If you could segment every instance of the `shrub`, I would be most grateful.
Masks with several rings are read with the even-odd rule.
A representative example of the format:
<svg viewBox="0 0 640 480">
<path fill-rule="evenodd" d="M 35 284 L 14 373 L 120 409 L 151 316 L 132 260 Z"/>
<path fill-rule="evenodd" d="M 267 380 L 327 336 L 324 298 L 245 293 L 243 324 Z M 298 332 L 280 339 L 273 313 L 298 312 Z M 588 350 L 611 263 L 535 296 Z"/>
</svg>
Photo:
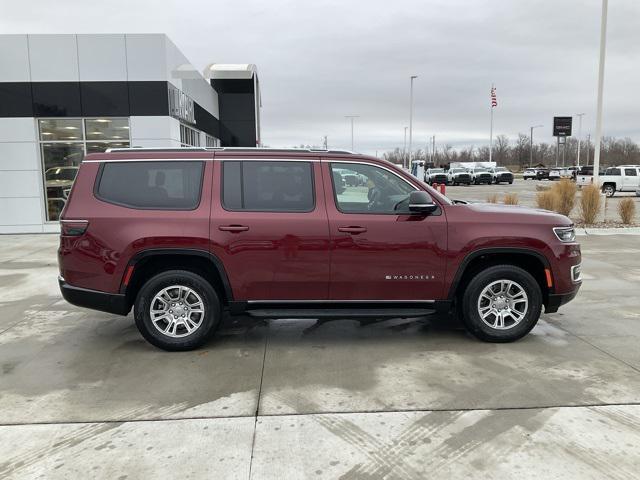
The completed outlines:
<svg viewBox="0 0 640 480">
<path fill-rule="evenodd" d="M 573 209 L 576 202 L 576 196 L 578 188 L 574 182 L 568 179 L 563 179 L 553 186 L 552 190 L 556 196 L 555 211 L 568 217 Z"/>
<path fill-rule="evenodd" d="M 618 212 L 620 216 L 622 223 L 627 225 L 632 223 L 635 215 L 635 201 L 631 198 L 623 198 L 618 204 Z"/>
<path fill-rule="evenodd" d="M 498 195 L 496 194 L 492 194 L 487 196 L 487 203 L 498 203 Z"/>
<path fill-rule="evenodd" d="M 599 212 L 600 212 L 602 200 L 600 190 L 596 185 L 591 184 L 582 188 L 580 203 L 580 213 L 582 222 L 587 225 L 590 225 L 594 223 Z"/>
<path fill-rule="evenodd" d="M 519 201 L 517 193 L 506 193 L 504 197 L 504 204 L 509 205 L 518 205 Z"/>
<path fill-rule="evenodd" d="M 549 191 L 544 191 L 536 193 L 536 203 L 538 208 L 546 210 L 551 210 L 549 211 L 555 210 L 556 200 L 556 196 L 554 191 L 548 190 Z"/>
</svg>

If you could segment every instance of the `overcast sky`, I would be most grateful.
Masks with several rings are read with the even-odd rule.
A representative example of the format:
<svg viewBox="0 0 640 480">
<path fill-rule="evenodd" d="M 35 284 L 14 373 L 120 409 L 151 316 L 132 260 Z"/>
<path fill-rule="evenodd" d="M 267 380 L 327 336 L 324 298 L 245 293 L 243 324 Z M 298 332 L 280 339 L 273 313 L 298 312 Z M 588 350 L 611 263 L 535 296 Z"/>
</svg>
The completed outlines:
<svg viewBox="0 0 640 480">
<path fill-rule="evenodd" d="M 552 116 L 585 112 L 583 134 L 594 131 L 601 0 L 527 0 L 306 1 L 298 0 L 154 1 L 2 0 L 1 33 L 134 33 L 157 32 L 166 33 L 200 71 L 208 63 L 257 63 L 263 94 L 262 141 L 271 146 L 318 145 L 326 133 L 331 148 L 350 147 L 350 127 L 345 115 L 356 114 L 355 149 L 369 154 L 403 146 L 403 129 L 409 122 L 409 75 L 419 75 L 415 83 L 414 143 L 424 148 L 427 137 L 435 133 L 438 144 L 447 143 L 457 146 L 488 144 L 489 127 L 489 92 L 492 81 L 496 84 L 499 105 L 495 112 L 495 133 L 515 137 L 519 132 L 528 133 L 530 125 L 545 124 L 535 133 L 538 140 L 551 141 Z M 640 142 L 640 0 L 611 0 L 609 7 L 608 40 L 604 103 L 604 134 L 630 137 Z"/>
</svg>

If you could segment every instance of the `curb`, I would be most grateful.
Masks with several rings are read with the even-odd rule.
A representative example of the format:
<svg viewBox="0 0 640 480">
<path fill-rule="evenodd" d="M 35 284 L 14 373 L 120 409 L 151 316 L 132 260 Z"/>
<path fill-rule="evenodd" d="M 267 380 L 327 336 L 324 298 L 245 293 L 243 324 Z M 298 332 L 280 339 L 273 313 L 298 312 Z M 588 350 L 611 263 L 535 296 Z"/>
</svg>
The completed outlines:
<svg viewBox="0 0 640 480">
<path fill-rule="evenodd" d="M 576 235 L 640 235 L 640 227 L 632 227 L 626 228 L 622 227 L 618 228 L 581 228 L 576 228 Z"/>
</svg>

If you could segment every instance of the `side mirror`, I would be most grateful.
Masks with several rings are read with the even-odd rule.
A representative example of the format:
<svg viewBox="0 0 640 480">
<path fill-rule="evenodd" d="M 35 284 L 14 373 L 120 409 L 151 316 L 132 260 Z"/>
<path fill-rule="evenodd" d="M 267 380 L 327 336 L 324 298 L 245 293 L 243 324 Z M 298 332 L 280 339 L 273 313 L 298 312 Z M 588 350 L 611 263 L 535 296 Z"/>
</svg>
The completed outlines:
<svg viewBox="0 0 640 480">
<path fill-rule="evenodd" d="M 409 196 L 409 209 L 411 213 L 428 214 L 433 213 L 437 208 L 437 204 L 434 203 L 432 199 L 427 192 L 421 191 L 412 191 Z"/>
</svg>

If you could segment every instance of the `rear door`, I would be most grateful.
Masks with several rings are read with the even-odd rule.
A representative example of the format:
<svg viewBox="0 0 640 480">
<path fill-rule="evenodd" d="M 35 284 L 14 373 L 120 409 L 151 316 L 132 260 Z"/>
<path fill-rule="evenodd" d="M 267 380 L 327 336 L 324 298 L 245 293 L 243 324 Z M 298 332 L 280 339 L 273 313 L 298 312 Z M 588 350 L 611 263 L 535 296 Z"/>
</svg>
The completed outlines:
<svg viewBox="0 0 640 480">
<path fill-rule="evenodd" d="M 623 174 L 622 183 L 623 188 L 621 189 L 624 191 L 636 191 L 639 185 L 640 176 L 638 176 L 638 169 L 634 167 L 626 167 L 621 169 Z"/>
<path fill-rule="evenodd" d="M 329 298 L 333 300 L 358 301 L 436 300 L 442 298 L 446 253 L 447 232 L 445 215 L 440 209 L 433 215 L 409 215 L 408 209 L 397 205 L 404 201 L 406 206 L 409 193 L 419 188 L 391 170 L 380 165 L 339 159 L 327 159 L 322 161 L 322 166 L 331 240 L 331 281 Z M 344 185 L 340 178 L 340 172 L 348 169 L 357 171 L 364 180 L 359 186 Z"/>
<path fill-rule="evenodd" d="M 329 236 L 319 159 L 315 157 L 289 158 L 244 158 L 236 156 L 216 159 L 214 167 L 213 193 L 210 228 L 211 250 L 222 262 L 229 278 L 235 300 L 322 300 L 328 298 L 329 273 Z"/>
</svg>

